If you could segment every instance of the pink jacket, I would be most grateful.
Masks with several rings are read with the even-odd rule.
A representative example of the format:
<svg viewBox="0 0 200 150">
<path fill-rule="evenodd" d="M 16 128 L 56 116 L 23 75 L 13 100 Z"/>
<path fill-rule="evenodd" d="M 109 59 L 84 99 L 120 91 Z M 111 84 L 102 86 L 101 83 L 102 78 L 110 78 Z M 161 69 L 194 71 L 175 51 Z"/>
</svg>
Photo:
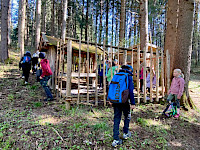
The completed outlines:
<svg viewBox="0 0 200 150">
<path fill-rule="evenodd" d="M 143 66 L 140 72 L 140 79 L 143 79 Z"/>
<path fill-rule="evenodd" d="M 177 98 L 180 99 L 183 94 L 185 81 L 184 80 L 183 78 L 179 77 L 174 77 L 172 81 L 171 86 L 169 90 L 168 94 L 171 94 L 169 93 L 177 95 Z"/>
<path fill-rule="evenodd" d="M 42 59 L 40 63 L 41 65 L 42 70 L 42 74 L 41 77 L 48 76 L 52 75 L 52 72 L 49 64 L 49 60 L 45 59 Z"/>
</svg>

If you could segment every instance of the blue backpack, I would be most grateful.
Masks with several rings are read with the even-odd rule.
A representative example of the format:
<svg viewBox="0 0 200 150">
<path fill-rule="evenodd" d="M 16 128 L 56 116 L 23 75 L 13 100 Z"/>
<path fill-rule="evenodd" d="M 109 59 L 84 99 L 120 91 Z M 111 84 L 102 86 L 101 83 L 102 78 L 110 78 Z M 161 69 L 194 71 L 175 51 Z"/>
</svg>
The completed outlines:
<svg viewBox="0 0 200 150">
<path fill-rule="evenodd" d="M 109 88 L 107 100 L 108 100 L 113 103 L 125 103 L 128 99 L 129 95 L 128 80 L 129 73 L 121 72 L 118 73 L 114 75 L 112 80 L 109 86 Z"/>
<path fill-rule="evenodd" d="M 22 63 L 26 63 L 30 64 L 31 62 L 31 58 L 28 56 L 24 56 L 23 61 Z"/>
</svg>

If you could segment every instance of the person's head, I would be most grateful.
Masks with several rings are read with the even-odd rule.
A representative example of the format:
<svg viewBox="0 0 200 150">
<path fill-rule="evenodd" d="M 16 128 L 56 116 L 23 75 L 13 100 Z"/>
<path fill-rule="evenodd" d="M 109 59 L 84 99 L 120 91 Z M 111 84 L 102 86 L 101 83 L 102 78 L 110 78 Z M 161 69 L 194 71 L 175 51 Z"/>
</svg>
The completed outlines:
<svg viewBox="0 0 200 150">
<path fill-rule="evenodd" d="M 27 56 L 31 57 L 31 55 L 30 51 L 26 51 L 25 55 L 23 56 Z"/>
<path fill-rule="evenodd" d="M 39 54 L 39 58 L 44 59 L 45 57 L 45 53 L 44 52 L 40 52 Z"/>
<path fill-rule="evenodd" d="M 133 69 L 131 65 L 124 65 L 120 68 L 127 70 L 131 72 L 133 72 Z"/>
<path fill-rule="evenodd" d="M 174 77 L 180 77 L 178 76 L 183 77 L 183 75 L 181 69 L 174 69 L 173 74 Z"/>
<path fill-rule="evenodd" d="M 118 60 L 116 58 L 114 61 L 115 65 L 118 65 Z"/>
<path fill-rule="evenodd" d="M 147 72 L 150 73 L 150 67 L 147 67 Z"/>
</svg>

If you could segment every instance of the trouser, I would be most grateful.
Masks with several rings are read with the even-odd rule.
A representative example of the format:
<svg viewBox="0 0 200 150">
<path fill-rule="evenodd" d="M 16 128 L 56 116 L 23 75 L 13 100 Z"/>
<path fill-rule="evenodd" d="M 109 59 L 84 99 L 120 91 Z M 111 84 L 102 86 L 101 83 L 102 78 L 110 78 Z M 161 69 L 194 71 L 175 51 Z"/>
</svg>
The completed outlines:
<svg viewBox="0 0 200 150">
<path fill-rule="evenodd" d="M 100 87 L 104 88 L 103 87 L 103 84 L 104 86 L 103 81 L 103 76 L 99 76 L 100 83 L 99 81 Z"/>
<path fill-rule="evenodd" d="M 140 79 L 140 91 L 143 91 L 143 79 Z"/>
<path fill-rule="evenodd" d="M 180 101 L 181 100 L 177 99 L 177 95 L 173 94 L 169 94 L 167 99 L 168 103 L 170 100 L 171 102 L 174 97 L 175 99 L 175 103 L 178 109 L 179 107 L 180 109 Z"/>
<path fill-rule="evenodd" d="M 131 117 L 130 109 L 130 105 L 127 101 L 127 103 L 121 104 L 113 104 L 114 110 L 114 120 L 113 135 L 114 140 L 119 140 L 119 127 L 121 119 L 122 113 L 123 111 L 124 117 L 124 124 L 123 131 L 124 133 L 128 133 L 129 129 L 129 124 Z"/>
<path fill-rule="evenodd" d="M 28 82 L 29 74 L 30 74 L 30 70 L 28 69 L 23 69 L 23 76 L 25 76 L 25 81 Z"/>
<path fill-rule="evenodd" d="M 40 80 L 40 83 L 44 89 L 47 97 L 48 100 L 49 98 L 52 99 L 53 97 L 50 90 L 49 86 L 47 85 L 48 81 L 49 80 L 51 76 L 44 76 L 46 77 L 42 77 L 44 78 Z"/>
</svg>

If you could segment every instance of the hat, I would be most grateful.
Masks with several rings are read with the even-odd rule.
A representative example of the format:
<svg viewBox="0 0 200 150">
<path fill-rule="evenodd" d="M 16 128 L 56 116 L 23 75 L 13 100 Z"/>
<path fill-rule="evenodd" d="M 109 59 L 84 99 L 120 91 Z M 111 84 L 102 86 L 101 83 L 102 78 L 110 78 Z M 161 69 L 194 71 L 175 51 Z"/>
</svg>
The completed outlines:
<svg viewBox="0 0 200 150">
<path fill-rule="evenodd" d="M 31 58 L 31 54 L 30 51 L 26 51 L 25 56 L 30 56 Z"/>
<path fill-rule="evenodd" d="M 44 52 L 40 52 L 39 54 L 39 58 L 40 58 L 44 59 L 45 57 L 45 53 Z"/>
<path fill-rule="evenodd" d="M 131 65 L 124 65 L 121 67 L 122 69 L 131 70 L 132 73 L 133 71 L 133 69 Z"/>
</svg>

